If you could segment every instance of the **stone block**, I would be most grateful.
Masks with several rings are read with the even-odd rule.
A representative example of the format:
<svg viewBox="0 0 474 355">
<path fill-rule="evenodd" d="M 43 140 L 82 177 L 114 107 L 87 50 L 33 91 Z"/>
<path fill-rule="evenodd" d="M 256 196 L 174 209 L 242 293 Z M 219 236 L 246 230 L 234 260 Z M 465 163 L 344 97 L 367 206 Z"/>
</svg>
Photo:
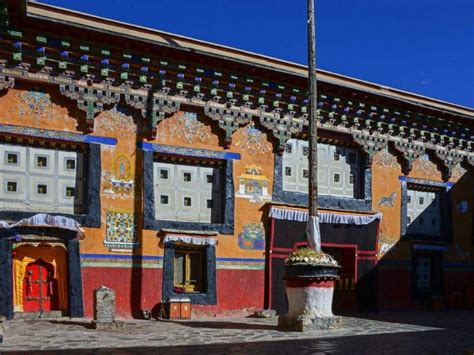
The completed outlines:
<svg viewBox="0 0 474 355">
<path fill-rule="evenodd" d="M 278 329 L 288 331 L 297 331 L 302 332 L 318 330 L 324 330 L 337 329 L 341 327 L 342 323 L 342 319 L 340 316 L 322 317 L 311 318 L 302 316 L 303 317 L 291 318 L 285 315 L 281 315 L 278 320 Z"/>
<path fill-rule="evenodd" d="M 94 291 L 94 321 L 97 323 L 111 323 L 115 321 L 115 291 L 111 289 L 104 286 L 102 286 Z"/>
<path fill-rule="evenodd" d="M 276 311 L 271 309 L 264 309 L 266 310 L 261 310 L 257 311 L 254 313 L 254 317 L 259 318 L 271 318 L 275 316 L 276 316 Z"/>
</svg>

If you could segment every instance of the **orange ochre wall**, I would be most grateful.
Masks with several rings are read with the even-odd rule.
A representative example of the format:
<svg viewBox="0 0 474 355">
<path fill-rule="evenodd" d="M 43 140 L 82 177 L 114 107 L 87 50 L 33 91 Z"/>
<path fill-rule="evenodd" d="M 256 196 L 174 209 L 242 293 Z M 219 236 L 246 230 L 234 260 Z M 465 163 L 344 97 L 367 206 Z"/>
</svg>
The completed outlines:
<svg viewBox="0 0 474 355">
<path fill-rule="evenodd" d="M 142 171 L 142 152 L 136 148 L 139 141 L 169 145 L 239 153 L 242 158 L 233 164 L 234 192 L 239 190 L 239 177 L 249 166 L 257 166 L 268 181 L 268 190 L 271 197 L 274 168 L 274 155 L 272 143 L 265 131 L 260 130 L 260 134 L 249 134 L 249 126 L 240 127 L 233 135 L 229 149 L 224 149 L 222 144 L 223 132 L 216 123 L 204 115 L 202 111 L 183 107 L 185 111 L 197 113 L 197 120 L 190 124 L 183 121 L 183 110 L 158 123 L 156 139 L 149 140 L 147 123 L 136 110 L 118 107 L 106 110 L 95 117 L 93 135 L 117 138 L 116 146 L 101 145 L 101 228 L 85 228 L 85 236 L 80 245 L 82 265 L 84 299 L 86 315 L 92 315 L 93 290 L 102 285 L 113 288 L 117 294 L 117 310 L 119 315 L 128 316 L 142 309 L 152 309 L 161 300 L 163 247 L 159 242 L 156 231 L 143 230 Z M 263 202 L 252 202 L 249 198 L 235 197 L 235 226 L 234 235 L 218 235 L 218 244 L 216 248 L 217 266 L 217 294 L 218 302 L 216 306 L 195 306 L 195 311 L 208 314 L 233 310 L 255 309 L 264 307 L 264 250 L 242 249 L 238 243 L 238 238 L 247 224 L 256 224 L 265 229 L 268 238 L 268 223 Z M 84 130 L 78 129 L 85 123 L 85 114 L 77 108 L 76 103 L 61 96 L 57 86 L 50 86 L 27 84 L 17 81 L 15 88 L 4 92 L 0 99 L 1 110 L 0 123 L 85 134 Z M 373 210 L 383 212 L 379 240 L 379 258 L 404 262 L 411 260 L 411 252 L 409 243 L 399 243 L 400 227 L 401 168 L 395 157 L 385 150 L 375 155 L 372 173 Z M 453 211 L 453 246 L 448 249 L 445 260 L 449 262 L 473 262 L 472 231 L 472 174 L 464 172 L 460 167 L 456 167 L 452 179 L 455 183 L 459 180 L 463 185 L 453 187 L 453 206 L 467 198 L 469 207 L 467 212 Z M 133 250 L 118 250 L 104 245 L 107 225 L 106 216 L 108 211 L 136 215 L 139 247 Z M 434 164 L 421 158 L 415 161 L 410 177 L 441 181 L 441 174 Z M 131 190 L 124 191 L 113 190 L 110 185 L 111 178 L 117 175 L 117 165 L 119 160 L 126 163 L 125 176 L 136 182 Z M 379 282 L 379 296 L 397 294 L 400 282 Z M 379 270 L 383 279 L 401 280 L 406 278 L 402 267 L 389 270 Z M 394 196 L 392 204 L 379 204 L 380 198 Z M 398 297 L 407 298 L 401 292 Z M 143 264 L 137 263 L 144 258 Z"/>
</svg>

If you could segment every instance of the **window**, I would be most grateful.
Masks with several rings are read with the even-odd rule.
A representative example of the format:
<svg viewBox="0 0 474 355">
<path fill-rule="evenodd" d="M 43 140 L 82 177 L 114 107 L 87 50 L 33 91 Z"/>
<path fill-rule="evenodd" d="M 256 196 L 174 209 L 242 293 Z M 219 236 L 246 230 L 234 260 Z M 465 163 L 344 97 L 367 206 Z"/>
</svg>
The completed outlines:
<svg viewBox="0 0 474 355">
<path fill-rule="evenodd" d="M 65 190 L 65 194 L 67 198 L 71 198 L 75 197 L 76 193 L 76 191 L 75 187 L 71 187 L 67 186 Z"/>
<path fill-rule="evenodd" d="M 165 195 L 160 195 L 160 203 L 163 205 L 168 205 L 169 201 L 169 196 Z"/>
<path fill-rule="evenodd" d="M 0 165 L 0 174 L 3 178 L 3 186 L 0 192 L 0 211 L 10 211 L 56 213 L 61 213 L 75 215 L 82 214 L 85 206 L 84 196 L 85 184 L 83 165 L 85 154 L 79 146 L 74 150 L 63 146 L 56 148 L 52 148 L 46 145 L 42 146 L 31 146 L 25 143 L 0 142 L 0 155 L 3 159 Z"/>
<path fill-rule="evenodd" d="M 438 238 L 441 234 L 441 226 L 437 222 L 441 217 L 441 211 L 438 203 L 433 203 L 430 201 L 436 201 L 438 196 L 442 191 L 436 187 L 430 187 L 426 185 L 412 183 L 407 186 L 406 195 L 406 205 L 404 206 L 406 219 L 406 234 L 414 236 L 432 236 Z"/>
<path fill-rule="evenodd" d="M 48 157 L 46 156 L 37 156 L 36 159 L 36 167 L 41 168 L 47 168 L 48 166 Z"/>
<path fill-rule="evenodd" d="M 168 170 L 164 169 L 160 169 L 159 172 L 160 179 L 168 179 Z"/>
<path fill-rule="evenodd" d="M 223 195 L 223 189 L 222 182 L 224 178 L 221 165 L 209 165 L 205 162 L 201 164 L 195 163 L 183 164 L 163 158 L 164 159 L 157 159 L 154 163 L 154 170 L 159 175 L 153 177 L 154 211 L 154 218 L 158 221 L 170 221 L 204 223 L 222 223 L 222 220 L 225 216 L 223 209 L 225 203 Z M 166 180 L 162 178 L 164 172 L 167 177 Z M 207 201 L 212 199 L 212 203 Z"/>
<path fill-rule="evenodd" d="M 12 193 L 17 192 L 17 187 L 18 189 L 17 182 L 13 181 L 7 181 L 7 186 L 6 191 Z"/>
<path fill-rule="evenodd" d="M 363 183 L 365 180 L 359 178 L 362 167 L 357 164 L 361 161 L 358 157 L 359 152 L 356 149 L 339 145 L 320 143 L 317 148 L 318 162 L 318 194 L 331 196 L 361 199 L 366 197 L 363 193 L 364 189 Z M 288 144 L 292 144 L 292 154 L 288 154 L 285 150 L 281 159 L 281 165 L 277 166 L 278 170 L 281 167 L 282 182 L 281 187 L 282 191 L 299 193 L 304 194 L 308 194 L 309 173 L 308 168 L 309 164 L 308 157 L 306 153 L 309 152 L 308 142 L 296 139 L 290 139 Z M 349 155 L 353 155 L 356 164 L 349 164 Z M 294 197 L 298 199 L 302 196 Z M 335 171 L 338 176 L 335 176 Z"/>
<path fill-rule="evenodd" d="M 47 193 L 47 189 L 48 191 L 47 185 L 42 184 L 38 184 L 40 185 L 37 185 L 37 194 L 40 195 L 46 195 Z"/>
<path fill-rule="evenodd" d="M 286 144 L 285 148 L 285 152 L 291 154 L 292 152 L 292 144 Z"/>
<path fill-rule="evenodd" d="M 205 286 L 205 282 L 204 278 L 205 272 L 204 262 L 205 258 L 205 253 L 204 248 L 176 246 L 174 256 L 174 277 L 173 284 L 175 293 L 196 293 L 204 291 Z"/>
<path fill-rule="evenodd" d="M 76 170 L 76 160 L 74 159 L 66 159 L 66 163 L 65 165 L 67 170 Z"/>
<path fill-rule="evenodd" d="M 184 172 L 183 175 L 183 181 L 187 182 L 191 182 L 192 176 L 193 175 L 189 172 Z"/>
<path fill-rule="evenodd" d="M 192 201 L 191 197 L 184 197 L 183 202 L 183 206 L 187 207 L 191 207 L 192 205 Z"/>
<path fill-rule="evenodd" d="M 19 157 L 18 153 L 9 153 L 11 152 L 7 153 L 6 163 L 9 165 L 18 165 L 19 163 Z"/>
</svg>

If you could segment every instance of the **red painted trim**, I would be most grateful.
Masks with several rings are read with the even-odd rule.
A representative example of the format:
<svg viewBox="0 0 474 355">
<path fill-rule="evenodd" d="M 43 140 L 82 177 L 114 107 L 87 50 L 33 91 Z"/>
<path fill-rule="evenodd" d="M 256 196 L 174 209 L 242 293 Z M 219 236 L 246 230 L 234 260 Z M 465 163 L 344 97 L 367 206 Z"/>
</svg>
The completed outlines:
<svg viewBox="0 0 474 355">
<path fill-rule="evenodd" d="M 334 282 L 333 280 L 329 281 L 324 281 L 321 279 L 315 279 L 311 278 L 309 279 L 288 279 L 286 282 L 286 287 L 291 288 L 333 288 L 334 286 Z"/>
<path fill-rule="evenodd" d="M 322 243 L 323 248 L 324 247 L 328 247 L 345 248 L 353 248 L 357 249 L 358 248 L 357 244 L 346 244 L 328 243 Z"/>
<path fill-rule="evenodd" d="M 272 251 L 289 253 L 293 252 L 296 249 L 288 248 L 273 248 Z"/>
<path fill-rule="evenodd" d="M 284 255 L 285 254 L 272 254 L 271 257 L 272 258 L 284 259 L 288 258 L 289 255 L 288 254 Z"/>
<path fill-rule="evenodd" d="M 358 255 L 357 260 L 377 260 L 377 256 L 359 256 Z"/>
<path fill-rule="evenodd" d="M 374 251 L 367 251 L 359 250 L 358 253 L 358 255 L 374 255 L 377 253 Z"/>
<path fill-rule="evenodd" d="M 272 304 L 272 265 L 273 253 L 272 255 L 274 239 L 275 224 L 275 220 L 274 218 L 270 218 L 271 223 L 270 226 L 270 243 L 269 254 L 268 267 L 267 274 L 268 276 L 267 281 L 268 299 L 268 303 L 267 308 L 270 309 Z"/>
</svg>

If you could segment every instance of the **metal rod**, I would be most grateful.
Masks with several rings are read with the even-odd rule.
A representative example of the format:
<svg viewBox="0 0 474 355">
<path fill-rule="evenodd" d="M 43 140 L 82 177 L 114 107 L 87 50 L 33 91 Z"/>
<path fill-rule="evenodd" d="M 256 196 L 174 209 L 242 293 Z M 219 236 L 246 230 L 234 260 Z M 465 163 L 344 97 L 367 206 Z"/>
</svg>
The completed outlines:
<svg viewBox="0 0 474 355">
<path fill-rule="evenodd" d="M 316 42 L 315 19 L 315 11 L 314 0 L 307 0 L 307 13 L 308 19 L 307 23 L 308 43 L 308 67 L 309 89 L 310 96 L 309 115 L 309 185 L 308 189 L 309 207 L 309 217 L 317 217 L 318 211 L 318 201 L 317 170 L 318 166 L 317 147 L 317 89 L 316 66 Z M 320 243 L 318 243 L 316 249 L 320 249 Z M 311 218 L 308 218 L 308 223 L 311 223 Z M 310 228 L 314 228 L 314 226 L 307 226 Z"/>
</svg>

